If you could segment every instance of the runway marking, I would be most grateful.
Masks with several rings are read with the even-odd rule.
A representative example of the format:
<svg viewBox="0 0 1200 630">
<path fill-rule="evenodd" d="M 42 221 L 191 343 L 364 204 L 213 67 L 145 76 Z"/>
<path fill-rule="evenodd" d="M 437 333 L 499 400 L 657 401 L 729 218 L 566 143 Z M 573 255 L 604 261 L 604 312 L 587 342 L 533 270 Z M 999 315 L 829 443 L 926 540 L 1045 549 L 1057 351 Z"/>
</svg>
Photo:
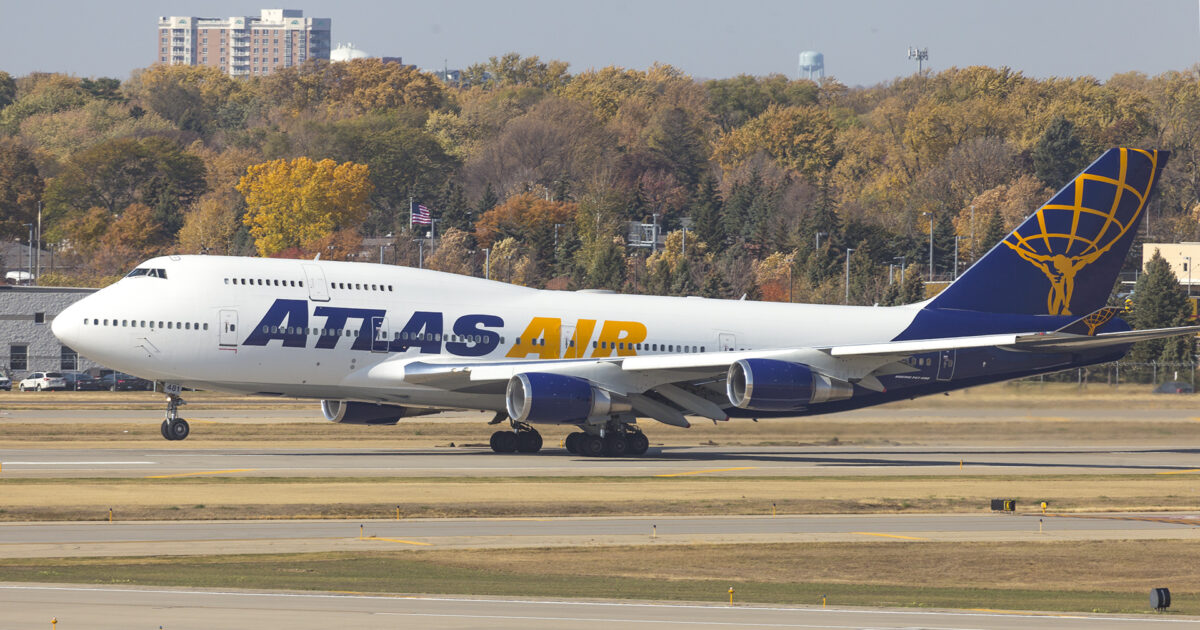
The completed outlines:
<svg viewBox="0 0 1200 630">
<path fill-rule="evenodd" d="M 654 476 L 656 477 L 672 477 L 696 475 L 709 473 L 726 472 L 731 471 L 748 470 L 758 468 L 753 466 L 747 467 L 739 467 L 716 469 L 710 469 L 676 473 L 660 474 Z"/>
<path fill-rule="evenodd" d="M 322 593 L 272 593 L 237 591 L 207 591 L 155 588 L 127 588 L 64 586 L 35 586 L 22 585 L 0 585 L 0 590 L 35 591 L 123 593 L 137 593 L 151 595 L 189 595 L 252 598 L 311 599 L 330 599 L 405 600 L 462 603 L 590 607 L 602 608 L 693 609 L 720 611 L 755 611 L 836 614 L 852 613 L 866 615 L 880 615 L 983 618 L 993 617 L 1041 619 L 1049 617 L 1086 620 L 1095 622 L 1195 624 L 1195 619 L 1178 619 L 1144 616 L 1112 616 L 1014 611 L 1005 613 L 964 610 L 960 611 L 899 610 L 895 609 L 790 607 L 759 605 L 736 606 L 674 603 L 611 601 L 588 601 L 480 598 L 424 595 L 381 595 Z"/>
<path fill-rule="evenodd" d="M 927 538 L 916 537 L 881 533 L 869 532 L 850 532 L 853 534 L 868 536 L 872 536 L 908 540 L 930 540 Z"/>
<path fill-rule="evenodd" d="M 1181 474 L 1194 473 L 1200 473 L 1200 469 L 1187 469 L 1185 470 L 1181 470 L 1165 471 L 1154 473 L 1161 475 Z"/>
<path fill-rule="evenodd" d="M 419 546 L 432 546 L 432 543 L 413 541 L 398 539 L 369 536 L 360 540 L 373 540 L 391 542 Z"/>
<path fill-rule="evenodd" d="M 245 472 L 255 471 L 258 469 L 232 469 L 228 470 L 204 471 L 148 476 L 145 479 L 158 479 L 195 476 L 208 475 L 214 475 Z"/>
<path fill-rule="evenodd" d="M 51 462 L 41 461 L 3 461 L 0 465 L 94 465 L 152 465 L 158 463 L 147 461 L 55 461 Z"/>
<path fill-rule="evenodd" d="M 1154 516 L 1131 516 L 1109 515 L 1053 513 L 1049 513 L 1044 516 L 1064 518 L 1107 520 L 1132 521 L 1187 525 L 1194 527 L 1200 525 L 1200 519 L 1184 517 Z"/>
<path fill-rule="evenodd" d="M 479 615 L 447 613 L 416 613 L 394 612 L 378 612 L 377 615 L 416 617 L 501 620 L 539 621 L 607 623 L 701 626 L 723 626 L 777 628 L 812 628 L 823 629 L 862 628 L 859 624 L 851 625 L 746 622 L 697 621 L 640 619 L 617 617 L 563 617 L 508 615 Z"/>
</svg>

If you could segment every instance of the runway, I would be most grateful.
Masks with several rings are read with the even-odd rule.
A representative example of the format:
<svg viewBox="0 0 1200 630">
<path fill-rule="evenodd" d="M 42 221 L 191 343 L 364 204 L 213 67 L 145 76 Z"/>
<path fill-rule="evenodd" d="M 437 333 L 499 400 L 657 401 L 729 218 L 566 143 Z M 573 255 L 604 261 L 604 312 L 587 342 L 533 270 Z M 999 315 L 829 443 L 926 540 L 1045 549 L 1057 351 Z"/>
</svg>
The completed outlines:
<svg viewBox="0 0 1200 630">
<path fill-rule="evenodd" d="M 498 548 L 597 545 L 634 545 L 716 543 L 918 541 L 1040 541 L 1142 539 L 1186 540 L 1200 539 L 1200 515 L 1186 514 L 1124 514 L 1065 516 L 1032 514 L 814 515 L 707 517 L 580 517 L 495 519 L 321 520 L 105 522 L 82 523 L 0 523 L 0 557 L 32 557 L 229 554 L 246 553 L 278 553 L 409 548 Z"/>
<path fill-rule="evenodd" d="M 645 457 L 591 458 L 571 455 L 556 445 L 549 445 L 539 454 L 496 454 L 483 447 L 419 449 L 330 448 L 326 449 L 280 448 L 196 448 L 186 445 L 168 448 L 76 449 L 0 449 L 0 475 L 7 477 L 100 477 L 104 478 L 143 477 L 220 472 L 241 476 L 299 477 L 465 477 L 520 476 L 638 476 L 716 474 L 738 476 L 918 475 L 983 474 L 1023 475 L 1165 473 L 1200 472 L 1200 449 L 1187 447 L 1000 447 L 978 446 L 928 447 L 852 447 L 830 446 L 798 447 L 654 447 Z"/>
<path fill-rule="evenodd" d="M 579 601 L 423 596 L 388 596 L 295 592 L 214 591 L 179 589 L 0 584 L 0 629 L 42 627 L 54 617 L 58 629 L 121 630 L 133 627 L 160 627 L 171 630 L 207 630 L 213 628 L 289 628 L 295 630 L 326 630 L 330 628 L 420 627 L 434 629 L 487 628 L 505 630 L 577 628 L 609 629 L 616 625 L 633 628 L 804 628 L 808 629 L 899 628 L 1025 630 L 1031 628 L 1119 630 L 1149 626 L 1176 627 L 1198 624 L 1197 618 L 1107 615 L 1016 613 L 1011 612 L 896 609 L 870 609 L 605 601 Z"/>
</svg>

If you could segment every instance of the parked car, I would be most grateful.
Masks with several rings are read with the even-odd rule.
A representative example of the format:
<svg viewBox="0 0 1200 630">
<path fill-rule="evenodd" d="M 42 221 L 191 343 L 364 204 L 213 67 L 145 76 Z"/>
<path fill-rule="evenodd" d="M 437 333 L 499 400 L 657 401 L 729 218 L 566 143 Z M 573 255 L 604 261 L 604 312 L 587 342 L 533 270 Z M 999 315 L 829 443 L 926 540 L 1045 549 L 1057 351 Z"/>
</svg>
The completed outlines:
<svg viewBox="0 0 1200 630">
<path fill-rule="evenodd" d="M 0 390 L 10 390 L 12 386 L 11 380 L 7 375 L 0 374 Z"/>
<path fill-rule="evenodd" d="M 19 383 L 18 387 L 21 391 L 66 390 L 67 384 L 61 372 L 32 372 Z"/>
<path fill-rule="evenodd" d="M 153 382 L 128 374 L 117 372 L 111 372 L 104 375 L 99 379 L 100 389 L 104 389 L 118 391 L 148 391 L 153 389 Z"/>
<path fill-rule="evenodd" d="M 101 389 L 101 386 L 97 379 L 85 373 L 76 371 L 65 371 L 62 373 L 68 390 L 81 391 L 93 391 Z"/>
</svg>

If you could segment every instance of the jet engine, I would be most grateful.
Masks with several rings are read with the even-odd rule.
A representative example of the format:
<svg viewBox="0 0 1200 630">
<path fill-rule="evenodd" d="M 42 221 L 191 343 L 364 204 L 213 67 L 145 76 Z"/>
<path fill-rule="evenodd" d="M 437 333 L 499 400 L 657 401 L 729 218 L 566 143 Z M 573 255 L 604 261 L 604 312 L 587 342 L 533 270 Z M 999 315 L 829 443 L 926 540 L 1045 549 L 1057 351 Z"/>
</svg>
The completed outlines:
<svg viewBox="0 0 1200 630">
<path fill-rule="evenodd" d="M 832 378 L 814 371 L 807 365 L 768 359 L 743 359 L 735 362 L 730 366 L 727 377 L 727 393 L 730 403 L 742 409 L 779 411 L 800 409 L 811 404 L 848 399 L 853 395 L 853 384 Z"/>
<path fill-rule="evenodd" d="M 519 422 L 538 423 L 577 423 L 593 417 L 600 417 L 631 410 L 631 405 L 623 399 L 612 395 L 582 378 L 548 373 L 524 373 L 513 376 L 507 385 L 506 404 L 510 418 Z"/>
<path fill-rule="evenodd" d="M 321 411 L 326 419 L 333 422 L 347 424 L 376 425 L 394 425 L 403 417 L 422 415 L 438 412 L 436 410 L 420 409 L 395 405 L 382 404 L 336 400 L 321 400 Z"/>
</svg>

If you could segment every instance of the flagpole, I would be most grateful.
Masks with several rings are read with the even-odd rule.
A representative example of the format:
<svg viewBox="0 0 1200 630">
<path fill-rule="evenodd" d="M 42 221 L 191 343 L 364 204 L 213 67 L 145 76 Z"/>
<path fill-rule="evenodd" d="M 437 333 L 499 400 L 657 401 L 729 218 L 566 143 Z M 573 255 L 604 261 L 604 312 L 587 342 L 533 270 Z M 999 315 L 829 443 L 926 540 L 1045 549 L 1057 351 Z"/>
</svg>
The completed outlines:
<svg viewBox="0 0 1200 630">
<path fill-rule="evenodd" d="M 414 201 L 412 196 L 410 196 L 410 233 L 413 229 L 413 205 Z"/>
</svg>

